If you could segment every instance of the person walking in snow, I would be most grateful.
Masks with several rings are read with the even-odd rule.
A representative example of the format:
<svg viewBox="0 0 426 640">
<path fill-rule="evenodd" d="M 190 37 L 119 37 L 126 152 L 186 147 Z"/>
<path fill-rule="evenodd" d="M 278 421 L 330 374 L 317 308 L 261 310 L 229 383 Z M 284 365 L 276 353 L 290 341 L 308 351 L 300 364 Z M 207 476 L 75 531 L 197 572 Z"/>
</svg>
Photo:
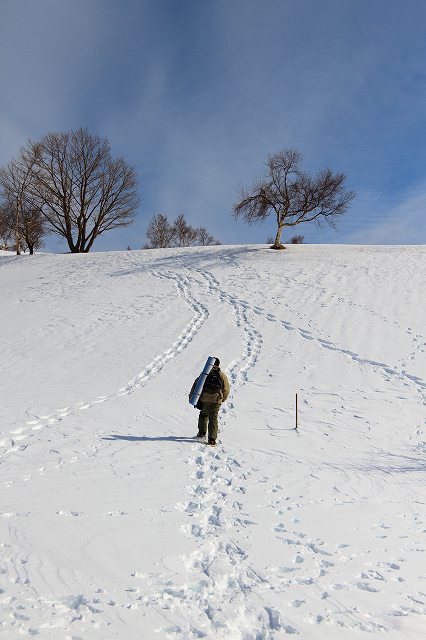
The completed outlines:
<svg viewBox="0 0 426 640">
<path fill-rule="evenodd" d="M 197 438 L 205 438 L 208 428 L 208 444 L 214 446 L 216 442 L 218 430 L 218 415 L 221 404 L 228 398 L 230 390 L 229 382 L 225 373 L 220 370 L 220 359 L 216 358 L 215 363 L 207 377 L 199 400 L 196 406 L 200 411 L 198 421 L 198 429 Z M 199 378 L 197 377 L 192 386 L 189 396 L 190 398 Z"/>
</svg>

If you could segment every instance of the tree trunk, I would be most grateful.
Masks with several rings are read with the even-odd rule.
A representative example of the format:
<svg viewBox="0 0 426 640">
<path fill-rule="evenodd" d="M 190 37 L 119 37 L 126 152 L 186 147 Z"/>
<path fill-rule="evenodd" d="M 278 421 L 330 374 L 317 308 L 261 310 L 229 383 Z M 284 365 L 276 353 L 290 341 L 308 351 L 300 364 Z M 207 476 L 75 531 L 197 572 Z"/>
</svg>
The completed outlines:
<svg viewBox="0 0 426 640">
<path fill-rule="evenodd" d="M 16 220 L 15 240 L 16 246 L 16 255 L 21 255 L 20 244 L 20 239 L 18 227 L 18 215 L 17 213 Z"/>
<path fill-rule="evenodd" d="M 281 243 L 281 237 L 283 229 L 283 226 L 278 226 L 278 227 L 274 243 L 272 248 L 277 249 L 283 249 L 284 247 Z"/>
</svg>

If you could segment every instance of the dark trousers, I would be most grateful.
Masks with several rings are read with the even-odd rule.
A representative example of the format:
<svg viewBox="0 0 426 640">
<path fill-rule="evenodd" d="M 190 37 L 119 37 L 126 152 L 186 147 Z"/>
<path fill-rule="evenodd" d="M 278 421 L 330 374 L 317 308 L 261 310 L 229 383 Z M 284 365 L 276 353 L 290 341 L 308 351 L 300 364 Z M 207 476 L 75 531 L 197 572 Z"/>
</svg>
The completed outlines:
<svg viewBox="0 0 426 640">
<path fill-rule="evenodd" d="M 202 408 L 199 415 L 198 422 L 198 430 L 201 435 L 205 435 L 208 427 L 208 435 L 209 439 L 217 440 L 218 426 L 218 413 L 221 405 L 216 404 L 206 403 L 202 403 Z"/>
</svg>

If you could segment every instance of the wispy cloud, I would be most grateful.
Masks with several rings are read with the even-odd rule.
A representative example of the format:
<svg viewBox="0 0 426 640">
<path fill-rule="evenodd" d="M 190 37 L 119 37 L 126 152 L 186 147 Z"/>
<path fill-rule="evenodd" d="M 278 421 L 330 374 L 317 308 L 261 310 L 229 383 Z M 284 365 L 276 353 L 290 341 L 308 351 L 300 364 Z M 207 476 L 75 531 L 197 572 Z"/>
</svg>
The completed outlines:
<svg viewBox="0 0 426 640">
<path fill-rule="evenodd" d="M 426 237 L 426 183 L 419 187 L 411 194 L 394 206 L 380 212 L 380 220 L 367 227 L 357 232 L 349 234 L 346 238 L 346 242 L 364 244 L 424 244 Z"/>
<path fill-rule="evenodd" d="M 425 43 L 426 4 L 421 0 L 412 0 L 409 11 L 405 1 L 329 0 L 321 5 L 315 0 L 300 3 L 277 0 L 219 0 L 199 2 L 192 0 L 90 0 L 3 0 L 0 19 L 0 74 L 4 91 L 0 105 L 0 164 L 7 161 L 29 137 L 37 137 L 52 129 L 63 130 L 83 126 L 110 138 L 114 151 L 136 166 L 140 177 L 142 204 L 139 220 L 133 228 L 106 236 L 98 243 L 97 248 L 143 244 L 144 229 L 150 217 L 159 210 L 172 216 L 181 211 L 195 224 L 204 224 L 225 242 L 264 241 L 264 228 L 236 226 L 229 217 L 238 186 L 262 174 L 267 155 L 284 147 L 296 146 L 304 153 L 306 167 L 313 171 L 325 166 L 347 173 L 349 186 L 360 194 L 337 234 L 309 229 L 301 231 L 312 241 L 349 241 L 385 225 L 390 214 L 385 202 L 393 202 L 413 184 L 421 182 L 426 164 L 426 127 L 423 110 L 426 104 Z"/>
</svg>

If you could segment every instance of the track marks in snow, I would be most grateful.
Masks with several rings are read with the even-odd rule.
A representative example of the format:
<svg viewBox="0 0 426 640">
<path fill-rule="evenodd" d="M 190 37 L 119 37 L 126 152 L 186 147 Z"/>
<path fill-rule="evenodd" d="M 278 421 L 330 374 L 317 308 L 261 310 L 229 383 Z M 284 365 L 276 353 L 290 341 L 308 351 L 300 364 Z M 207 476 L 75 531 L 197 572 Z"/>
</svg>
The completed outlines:
<svg viewBox="0 0 426 640">
<path fill-rule="evenodd" d="M 410 536 L 402 536 L 383 520 L 373 523 L 356 537 L 355 546 L 352 540 L 337 542 L 309 536 L 303 526 L 305 511 L 311 516 L 311 508 L 315 503 L 324 508 L 326 500 L 321 499 L 308 503 L 303 495 L 298 496 L 296 501 L 283 491 L 277 492 L 274 486 L 264 489 L 275 494 L 269 505 L 281 519 L 270 527 L 277 541 L 283 548 L 283 557 L 292 558 L 287 564 L 269 567 L 267 571 L 274 593 L 299 594 L 297 598 L 289 602 L 290 606 L 301 610 L 301 620 L 310 624 L 331 624 L 342 628 L 370 632 L 388 632 L 394 627 L 390 617 L 401 615 L 426 616 L 426 602 L 419 589 L 425 580 L 420 571 L 406 565 L 406 558 L 412 557 L 412 548 L 423 547 L 421 540 L 424 533 L 423 520 L 420 514 L 401 514 L 402 520 L 409 519 Z M 268 485 L 268 477 L 262 477 L 257 482 Z M 359 535 L 370 542 L 359 545 Z M 334 506 L 340 508 L 343 503 L 336 501 Z M 393 557 L 391 549 L 399 555 Z M 353 536 L 353 528 L 347 531 Z"/>
<path fill-rule="evenodd" d="M 358 365 L 372 368 L 387 381 L 397 380 L 406 386 L 414 386 L 420 395 L 422 404 L 426 405 L 426 383 L 422 378 L 409 374 L 405 369 L 382 362 L 364 357 L 353 351 L 343 348 L 336 343 L 315 334 L 310 330 L 296 326 L 288 321 L 280 319 L 275 315 L 268 312 L 260 306 L 251 304 L 232 295 L 221 289 L 219 282 L 210 272 L 200 269 L 195 270 L 203 278 L 207 285 L 209 292 L 218 295 L 223 302 L 231 306 L 236 318 L 236 324 L 242 327 L 245 335 L 244 340 L 245 345 L 243 354 L 237 362 L 231 364 L 229 368 L 231 380 L 237 387 L 241 378 L 245 382 L 247 369 L 254 365 L 258 357 L 262 342 L 261 334 L 253 327 L 248 317 L 249 311 L 281 326 L 287 331 L 294 332 L 304 339 L 314 342 L 323 348 L 349 358 Z M 423 343 L 421 336 L 414 335 L 415 340 L 421 351 Z M 233 407 L 231 398 L 229 408 Z M 244 361 L 242 367 L 240 361 Z"/>
<path fill-rule="evenodd" d="M 26 447 L 20 445 L 21 441 L 32 435 L 36 432 L 58 423 L 71 414 L 88 409 L 112 399 L 128 395 L 142 388 L 154 377 L 159 374 L 166 365 L 175 358 L 190 344 L 209 315 L 207 307 L 196 300 L 192 294 L 189 279 L 184 275 L 179 276 L 172 272 L 164 271 L 151 271 L 151 276 L 164 280 L 171 280 L 175 285 L 179 295 L 194 313 L 193 317 L 169 348 L 157 355 L 134 377 L 125 386 L 110 394 L 98 396 L 92 400 L 79 402 L 73 407 L 68 407 L 57 410 L 48 415 L 35 416 L 35 419 L 27 421 L 25 427 L 21 427 L 13 431 L 9 438 L 4 438 L 0 445 L 0 458 L 16 450 L 24 451 Z"/>
<path fill-rule="evenodd" d="M 169 584 L 167 588 L 155 595 L 152 604 L 166 601 L 169 609 L 177 609 L 183 613 L 186 621 L 172 627 L 165 627 L 160 630 L 170 637 L 193 639 L 201 637 L 216 638 L 256 638 L 273 639 L 274 633 L 279 631 L 284 634 L 298 634 L 297 629 L 291 620 L 284 620 L 282 613 L 272 606 L 262 606 L 257 600 L 257 595 L 270 590 L 269 579 L 252 565 L 248 551 L 244 547 L 245 531 L 258 524 L 250 520 L 237 496 L 245 494 L 247 473 L 237 459 L 221 448 L 200 450 L 200 445 L 193 446 L 193 456 L 186 461 L 193 469 L 192 475 L 193 483 L 187 488 L 188 500 L 177 505 L 178 509 L 187 514 L 189 523 L 183 526 L 183 534 L 195 540 L 196 550 L 183 559 L 188 573 L 188 584 L 180 587 Z"/>
<path fill-rule="evenodd" d="M 183 559 L 189 576 L 184 586 L 168 582 L 146 604 L 168 608 L 174 620 L 179 613 L 192 624 L 181 622 L 171 627 L 164 627 L 160 630 L 172 638 L 263 638 L 269 640 L 289 634 L 309 634 L 309 627 L 319 625 L 333 625 L 342 629 L 373 633 L 390 631 L 379 597 L 398 603 L 385 615 L 426 615 L 426 609 L 420 592 L 406 589 L 401 573 L 405 559 L 389 557 L 379 541 L 377 549 L 361 551 L 346 540 L 332 544 L 319 537 L 311 537 L 303 527 L 303 510 L 308 506 L 303 495 L 291 498 L 280 484 L 271 484 L 267 475 L 259 477 L 257 468 L 248 468 L 222 448 L 212 450 L 197 443 L 193 448 L 193 456 L 186 461 L 193 467 L 192 483 L 187 489 L 187 499 L 176 506 L 189 517 L 182 532 L 194 540 L 197 548 Z M 265 487 L 262 492 L 271 493 L 270 506 L 280 518 L 270 529 L 283 551 L 271 555 L 285 560 L 282 565 L 258 568 L 253 564 L 251 535 L 264 523 L 254 522 L 243 506 L 248 479 L 251 487 L 257 476 L 258 483 Z M 374 537 L 374 529 L 367 534 Z M 364 594 L 360 600 L 356 592 Z M 266 545 L 268 538 L 263 534 Z"/>
<path fill-rule="evenodd" d="M 202 278 L 207 288 L 208 293 L 212 295 L 218 296 L 220 300 L 229 306 L 232 312 L 235 324 L 242 332 L 243 342 L 243 350 L 241 355 L 235 360 L 228 365 L 227 372 L 230 380 L 231 390 L 230 397 L 220 411 L 225 415 L 234 409 L 234 404 L 233 400 L 238 387 L 247 382 L 249 370 L 256 365 L 259 358 L 263 342 L 261 334 L 255 327 L 248 314 L 251 306 L 234 296 L 230 295 L 220 288 L 220 283 L 210 272 L 200 269 L 193 270 Z M 253 307 L 255 313 L 263 311 L 259 308 Z"/>
<path fill-rule="evenodd" d="M 412 327 L 405 328 L 398 322 L 390 319 L 378 311 L 370 308 L 367 305 L 358 303 L 331 290 L 323 287 L 319 284 L 325 274 L 322 274 L 316 284 L 316 294 L 322 299 L 321 306 L 325 307 L 331 304 L 343 304 L 350 308 L 354 308 L 360 310 L 363 314 L 367 314 L 385 324 L 390 324 L 396 327 L 401 333 L 409 337 L 413 345 L 413 350 L 408 354 L 406 358 L 402 358 L 398 365 L 403 369 L 406 367 L 405 360 L 415 360 L 417 356 L 426 351 L 426 339 L 423 335 L 413 332 Z M 312 291 L 312 282 L 302 281 L 292 278 L 292 282 L 305 291 Z"/>
<path fill-rule="evenodd" d="M 189 280 L 183 275 L 179 276 L 171 272 L 163 271 L 151 272 L 152 276 L 165 280 L 166 279 L 171 280 L 175 285 L 180 296 L 194 312 L 194 316 L 188 324 L 175 340 L 172 346 L 157 356 L 134 378 L 125 387 L 120 389 L 115 396 L 126 395 L 133 392 L 142 386 L 147 382 L 155 375 L 159 373 L 167 363 L 179 355 L 189 344 L 192 341 L 202 325 L 208 317 L 209 313 L 206 307 L 195 299 L 192 294 Z"/>
<path fill-rule="evenodd" d="M 41 596 L 30 582 L 26 568 L 28 561 L 12 554 L 2 564 L 1 577 L 9 582 L 8 589 L 0 592 L 1 600 L 4 610 L 7 606 L 8 616 L 4 616 L 0 626 L 0 636 L 9 639 L 18 637 L 28 637 L 33 636 L 71 638 L 75 640 L 83 640 L 88 630 L 92 631 L 101 628 L 101 622 L 99 614 L 105 613 L 105 607 L 97 596 L 91 597 L 86 597 L 81 594 L 45 597 Z M 70 629 L 74 631 L 73 636 L 69 635 Z"/>
</svg>

